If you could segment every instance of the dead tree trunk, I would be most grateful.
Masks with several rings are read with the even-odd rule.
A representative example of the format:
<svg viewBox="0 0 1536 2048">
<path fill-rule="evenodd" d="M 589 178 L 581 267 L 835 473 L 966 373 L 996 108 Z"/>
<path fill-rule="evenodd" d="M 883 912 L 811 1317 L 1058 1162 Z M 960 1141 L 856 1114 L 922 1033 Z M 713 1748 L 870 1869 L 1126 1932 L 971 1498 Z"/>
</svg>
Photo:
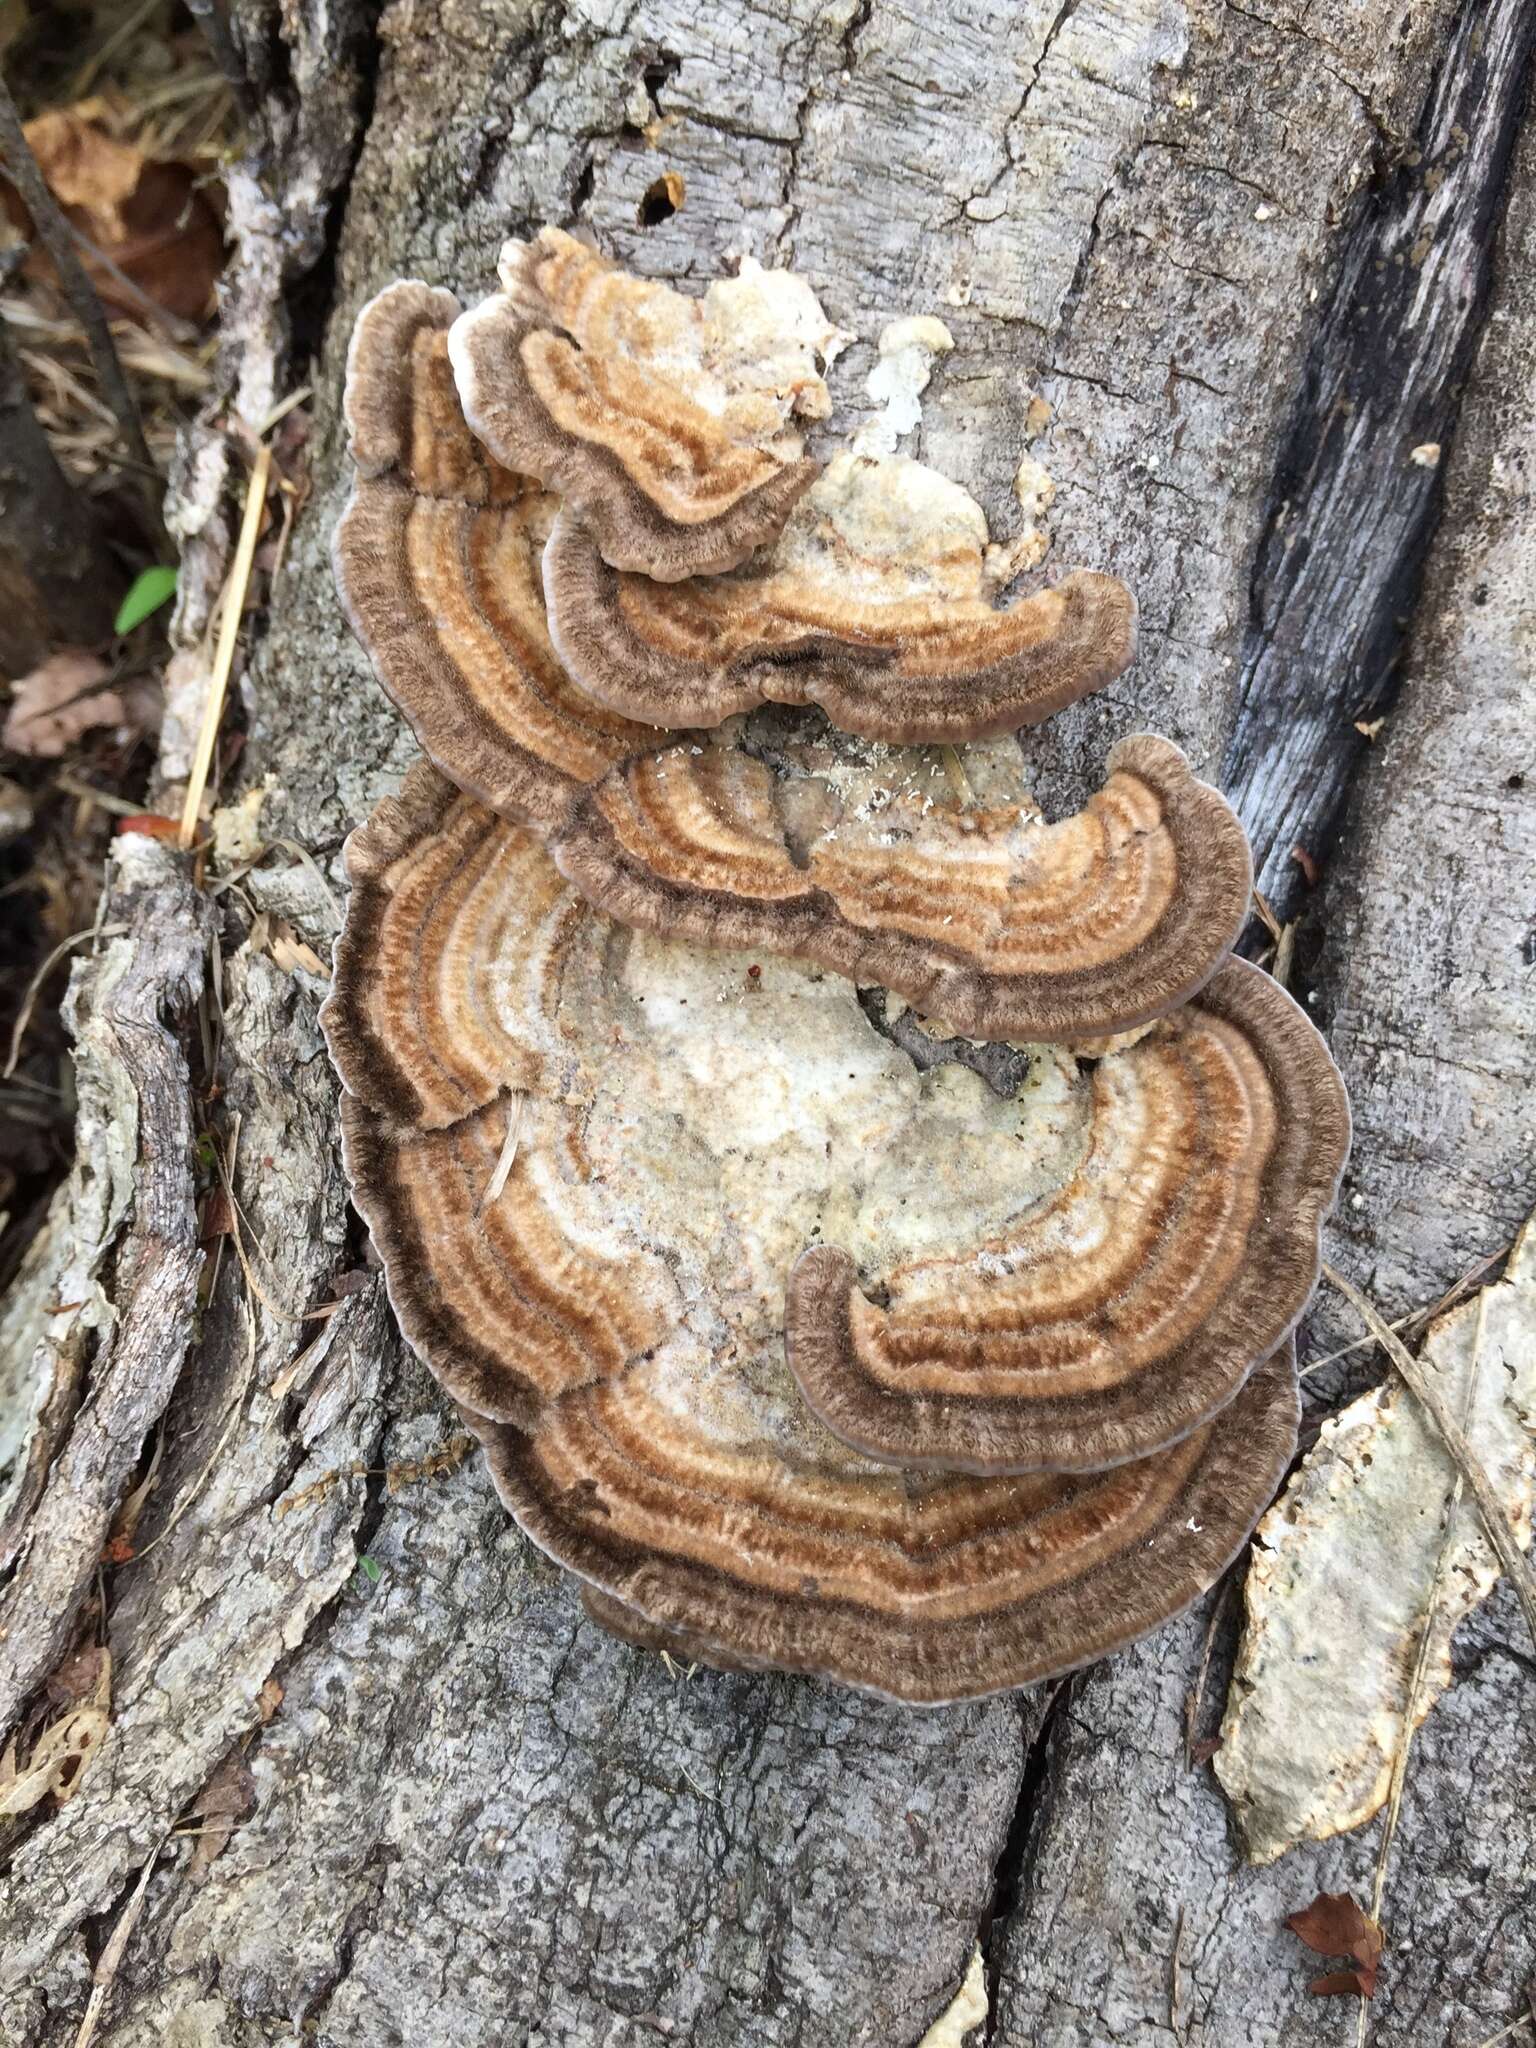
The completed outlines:
<svg viewBox="0 0 1536 2048">
<path fill-rule="evenodd" d="M 1069 802 L 1126 729 L 1165 730 L 1240 793 L 1274 893 L 1300 914 L 1298 974 L 1348 1073 L 1360 1137 L 1329 1254 L 1395 1313 L 1428 1300 L 1508 1236 L 1536 1192 L 1525 1082 L 1535 1045 L 1530 584 L 1536 517 L 1536 141 L 1517 132 L 1533 22 L 1524 0 L 1444 0 L 1277 13 L 1209 0 L 1043 0 L 906 9 L 886 0 L 399 1 L 373 33 L 362 6 L 289 13 L 245 0 L 235 30 L 273 137 L 259 181 L 236 184 L 231 389 L 254 421 L 297 370 L 285 337 L 320 338 L 315 485 L 246 684 L 249 780 L 271 777 L 260 832 L 305 846 L 336 880 L 340 841 L 413 751 L 340 620 L 325 550 L 344 484 L 336 405 L 346 335 L 361 300 L 396 274 L 479 290 L 506 233 L 582 221 L 632 267 L 705 280 L 743 250 L 804 270 L 835 320 L 865 338 L 838 381 L 855 395 L 884 320 L 936 310 L 958 341 L 934 383 L 921 453 L 980 495 L 1000 533 L 1034 395 L 1053 409 L 1034 451 L 1056 478 L 1055 558 L 1119 572 L 1140 594 L 1145 649 L 1125 679 L 1029 740 L 1047 801 Z M 1211 1609 L 1055 1691 L 923 1715 L 791 1679 L 679 1678 L 586 1625 L 568 1585 L 510 1527 L 478 1462 L 410 1480 L 456 1427 L 364 1277 L 323 1324 L 295 1319 L 366 1264 L 346 1202 L 313 977 L 286 973 L 225 924 L 218 1130 L 240 1130 L 235 1188 L 264 1249 L 256 1297 L 229 1258 L 165 1412 L 157 1489 L 107 1590 L 115 1691 L 111 1731 L 79 1794 L 19 1835 L 0 1894 L 0 2028 L 18 2048 L 75 2041 L 99 1961 L 95 2048 L 276 2042 L 585 2048 L 915 2048 L 982 1943 L 992 2001 L 981 2037 L 1009 2048 L 1337 2043 L 1355 2034 L 1354 2006 L 1305 1996 L 1306 1965 L 1279 1921 L 1320 1887 L 1368 1894 L 1376 1830 L 1245 1870 L 1210 1773 L 1187 1765 L 1184 1726 Z M 1461 1677 L 1416 1748 L 1385 1910 L 1395 1946 L 1370 2021 L 1377 2048 L 1470 2048 L 1522 2012 L 1536 1925 L 1529 1644 L 1502 1596 L 1462 1631 Z M 67 1313 L 70 1255 L 105 1329 L 133 1276 L 90 1184 L 95 1162 L 134 1137 L 134 1097 L 85 1044 L 81 1163 L 18 1301 L 29 1339 L 17 1378 L 50 1444 L 68 1441 L 51 1376 L 101 1361 Z M 309 869 L 277 855 L 242 885 L 325 951 L 331 916 Z M 188 502 L 188 612 L 216 585 L 222 526 Z M 1229 1602 L 1198 1727 L 1212 1728 L 1234 1625 Z"/>
</svg>

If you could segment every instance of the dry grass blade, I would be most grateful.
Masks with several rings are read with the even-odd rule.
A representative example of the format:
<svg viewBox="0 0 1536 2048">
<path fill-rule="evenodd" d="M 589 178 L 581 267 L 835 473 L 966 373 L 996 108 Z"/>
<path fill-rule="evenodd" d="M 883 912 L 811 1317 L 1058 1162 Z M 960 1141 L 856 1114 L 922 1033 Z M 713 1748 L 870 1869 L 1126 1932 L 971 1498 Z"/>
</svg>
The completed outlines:
<svg viewBox="0 0 1536 2048">
<path fill-rule="evenodd" d="M 180 1497 L 166 1523 L 148 1544 L 134 1554 L 133 1562 L 139 1562 L 169 1536 L 196 1501 L 223 1454 L 241 1413 L 253 1379 L 257 1353 L 255 1319 L 248 1303 L 241 1303 L 246 1333 L 246 1359 L 241 1384 L 231 1401 L 220 1435 L 203 1467 Z"/>
<path fill-rule="evenodd" d="M 1322 1271 L 1332 1285 L 1345 1296 L 1387 1354 L 1412 1393 L 1431 1418 L 1478 1505 L 1490 1541 L 1517 1594 L 1532 1638 L 1536 1642 L 1536 1581 L 1489 1479 L 1460 1425 L 1414 1357 L 1373 1306 L 1353 1284 L 1325 1263 Z"/>
<path fill-rule="evenodd" d="M 93 1987 L 79 2031 L 75 2039 L 74 2048 L 89 2048 L 133 1930 L 141 1913 L 149 1882 L 163 1845 L 162 1840 L 146 1860 L 137 1882 L 97 1963 Z"/>
<path fill-rule="evenodd" d="M 1445 1512 L 1445 1527 L 1429 1589 L 1415 1663 L 1405 1702 L 1402 1727 L 1394 1759 L 1383 1832 L 1374 1878 L 1370 1916 L 1380 1927 L 1388 1868 L 1398 1826 L 1419 1701 L 1434 1635 L 1436 1619 L 1455 1539 L 1457 1514 L 1463 1497 L 1465 1477 L 1458 1468 Z M 1486 1294 L 1479 1299 L 1471 1359 L 1460 1425 L 1464 1432 L 1473 1411 L 1485 1329 Z M 1368 1999 L 1360 1998 L 1357 2023 L 1357 2048 L 1366 2048 L 1370 2009 Z"/>
<path fill-rule="evenodd" d="M 1392 1320 L 1387 1326 L 1395 1333 L 1416 1332 L 1434 1321 L 1463 1298 L 1477 1281 L 1508 1257 L 1515 1242 L 1511 1240 L 1473 1264 L 1432 1303 Z M 1378 1341 L 1374 1334 L 1368 1334 L 1313 1361 L 1301 1371 L 1299 1378 L 1306 1379 L 1344 1358 L 1374 1347 Z"/>
<path fill-rule="evenodd" d="M 179 843 L 185 851 L 193 844 L 239 634 L 256 547 L 271 464 L 270 448 L 260 444 L 248 483 L 242 525 L 224 599 L 215 659 L 180 825 Z"/>
</svg>

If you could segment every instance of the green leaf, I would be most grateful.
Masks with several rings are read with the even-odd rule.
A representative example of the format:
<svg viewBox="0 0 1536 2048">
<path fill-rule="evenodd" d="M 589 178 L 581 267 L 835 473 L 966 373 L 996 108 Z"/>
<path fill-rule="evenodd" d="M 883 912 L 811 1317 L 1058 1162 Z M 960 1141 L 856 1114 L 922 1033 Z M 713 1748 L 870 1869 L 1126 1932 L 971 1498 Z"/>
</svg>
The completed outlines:
<svg viewBox="0 0 1536 2048">
<path fill-rule="evenodd" d="M 382 1569 L 376 1560 L 370 1555 L 364 1554 L 359 1557 L 359 1563 L 365 1575 L 371 1583 L 376 1585 L 382 1577 Z"/>
<path fill-rule="evenodd" d="M 128 633 L 168 602 L 174 594 L 177 586 L 178 571 L 175 566 L 153 565 L 141 571 L 135 578 L 121 602 L 114 623 L 114 631 L 119 634 Z"/>
</svg>

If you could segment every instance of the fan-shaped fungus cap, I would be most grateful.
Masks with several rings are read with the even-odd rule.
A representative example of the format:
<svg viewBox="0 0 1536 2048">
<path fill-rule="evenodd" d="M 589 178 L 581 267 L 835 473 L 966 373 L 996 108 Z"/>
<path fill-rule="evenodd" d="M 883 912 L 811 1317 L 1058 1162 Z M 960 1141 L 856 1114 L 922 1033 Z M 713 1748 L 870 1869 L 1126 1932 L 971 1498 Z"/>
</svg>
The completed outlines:
<svg viewBox="0 0 1536 2048">
<path fill-rule="evenodd" d="M 501 257 L 502 291 L 458 320 L 450 349 L 464 410 L 477 435 L 505 467 L 537 478 L 580 512 L 607 561 L 667 581 L 733 567 L 778 530 L 816 472 L 789 420 L 824 416 L 829 401 L 818 369 L 844 342 L 802 280 L 744 259 L 738 277 L 713 284 L 702 299 L 690 299 L 659 283 L 630 277 L 566 234 L 546 228 L 530 243 L 508 242 Z"/>
<path fill-rule="evenodd" d="M 843 731 L 898 742 L 960 741 L 1004 733 L 1038 721 L 1117 677 L 1135 656 L 1136 608 L 1129 590 L 1114 577 L 1080 571 L 1001 610 L 988 601 L 984 583 L 985 519 L 971 496 L 929 468 L 901 457 L 873 458 L 840 453 L 801 500 L 772 551 L 735 575 L 664 585 L 611 568 L 588 530 L 567 510 L 556 520 L 543 563 L 552 637 L 569 673 L 587 695 L 627 715 L 661 724 L 711 726 L 764 702 L 819 705 Z"/>
<path fill-rule="evenodd" d="M 570 682 L 548 642 L 540 581 L 540 555 L 556 506 L 538 486 L 495 465 L 465 427 L 448 364 L 447 337 L 460 306 L 451 293 L 410 281 L 392 284 L 364 307 L 349 347 L 344 407 L 356 473 L 353 492 L 333 538 L 333 565 L 344 610 L 376 673 L 430 755 L 450 771 L 472 763 L 472 784 L 488 801 L 546 829 L 559 826 L 579 789 L 654 739 L 654 733 L 592 705 Z"/>
<path fill-rule="evenodd" d="M 700 940 L 808 958 L 851 977 L 889 987 L 971 1036 L 1075 1039 L 1122 1031 L 1161 1013 L 1200 986 L 1230 946 L 1245 916 L 1251 884 L 1246 843 L 1236 817 L 1168 742 L 1140 736 L 1114 751 L 1107 783 L 1080 815 L 1047 827 L 1025 793 L 1022 759 L 1008 743 L 966 753 L 971 790 L 936 756 L 798 728 L 769 711 L 700 740 L 655 732 L 592 704 L 567 678 L 545 630 L 537 567 L 552 501 L 492 461 L 469 433 L 454 401 L 443 339 L 456 305 L 449 294 L 406 283 L 391 287 L 362 312 L 349 359 L 347 407 L 359 477 L 334 543 L 338 582 L 353 628 L 431 757 L 456 784 L 539 833 L 559 866 L 596 903 L 629 923 Z"/>
<path fill-rule="evenodd" d="M 884 1280 L 880 1306 L 862 1290 L 855 1258 L 828 1242 L 804 1251 L 791 1274 L 785 1318 L 788 1360 L 808 1404 L 841 1439 L 875 1458 L 909 1467 L 991 1471 L 1105 1468 L 1175 1440 L 1232 1398 L 1254 1360 L 1267 1355 L 1292 1331 L 1319 1277 L 1321 1222 L 1332 1206 L 1347 1155 L 1351 1122 L 1343 1085 L 1324 1043 L 1302 1011 L 1271 978 L 1241 960 L 1228 961 L 1193 1001 L 1125 1049 L 1093 1064 L 1086 1145 L 1076 1170 L 1038 1207 L 1022 1211 L 980 1249 L 908 1266 Z"/>
<path fill-rule="evenodd" d="M 824 1463 L 787 1471 L 771 1443 L 720 1441 L 708 1426 L 647 1434 L 673 1417 L 627 1386 L 613 1399 L 572 1398 L 532 1434 L 472 1419 L 502 1497 L 532 1539 L 584 1580 L 583 1605 L 604 1628 L 637 1646 L 729 1670 L 785 1670 L 830 1679 L 910 1705 L 943 1705 L 1053 1678 L 1119 1650 L 1177 1615 L 1216 1582 L 1243 1546 L 1295 1455 L 1299 1409 L 1293 1351 L 1287 1344 L 1252 1375 L 1227 1411 L 1173 1448 L 1103 1473 L 989 1479 L 949 1474 L 924 1477 Z"/>
<path fill-rule="evenodd" d="M 1141 1434 L 1179 1444 L 1093 1477 L 902 1473 L 847 1448 L 805 1407 L 784 1358 L 785 1276 L 806 1241 L 844 1244 L 900 1311 L 928 1285 L 967 1289 L 976 1326 L 989 1291 L 1048 1332 L 1095 1332 L 1106 1305 L 1079 1278 L 1088 1233 L 1158 1209 L 1178 1246 L 1143 1305 L 1174 1328 L 1213 1272 L 1239 1297 L 1248 1272 L 1304 1290 L 1315 1236 L 1314 1193 L 1291 1176 L 1298 1214 L 1206 1199 L 1206 1181 L 1236 1179 L 1237 1139 L 1271 1153 L 1294 1102 L 1269 1084 L 1293 1053 L 1269 1006 L 1216 1002 L 1086 1071 L 1063 1049 L 1037 1048 L 1027 1082 L 1006 1099 L 956 1065 L 924 1073 L 871 1024 L 851 986 L 798 963 L 764 963 L 615 927 L 557 882 L 536 842 L 421 768 L 349 843 L 354 893 L 324 1023 L 344 1080 L 347 1163 L 405 1331 L 449 1391 L 476 1414 L 502 1493 L 534 1540 L 652 1627 L 682 1632 L 705 1655 L 821 1672 L 911 1700 L 952 1699 L 1024 1682 L 1099 1655 L 1174 1612 L 1218 1574 L 1271 1494 L 1295 1440 L 1295 1383 L 1281 1354 L 1247 1377 L 1297 1305 L 1223 1322 L 1229 1373 L 1206 1397 L 1235 1405 L 1213 1423 L 1198 1422 L 1161 1374 L 1151 1322 L 1135 1364 L 1156 1417 Z M 1094 1205 L 1095 1154 L 1113 1124 L 1128 1183 Z M 1036 1256 L 1036 1281 L 1026 1297 L 1003 1268 L 1018 1243 Z M 1145 1131 L 1166 1115 L 1169 1094 L 1180 1098 L 1166 1163 Z M 1210 1172 L 1186 1149 L 1196 1137 L 1216 1153 Z M 1108 1388 L 1113 1417 L 1125 1414 L 1124 1384 Z"/>
</svg>

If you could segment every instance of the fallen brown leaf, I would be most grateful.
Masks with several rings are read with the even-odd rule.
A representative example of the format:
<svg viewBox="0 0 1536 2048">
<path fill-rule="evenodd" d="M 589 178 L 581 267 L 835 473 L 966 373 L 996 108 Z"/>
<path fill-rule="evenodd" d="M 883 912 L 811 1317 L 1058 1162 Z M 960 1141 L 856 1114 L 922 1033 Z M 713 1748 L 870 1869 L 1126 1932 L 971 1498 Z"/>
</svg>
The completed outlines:
<svg viewBox="0 0 1536 2048">
<path fill-rule="evenodd" d="M 61 1806 L 78 1790 L 89 1762 L 110 1728 L 111 1653 L 103 1649 L 93 1653 L 72 1653 L 54 1674 L 54 1679 L 71 1687 L 89 1668 L 94 1670 L 94 1681 L 84 1703 L 74 1703 L 39 1735 L 23 1761 L 16 1737 L 0 1756 L 0 1818 L 13 1817 L 30 1811 L 51 1795 Z M 80 1661 L 84 1655 L 90 1658 L 89 1667 Z"/>
<path fill-rule="evenodd" d="M 233 1204 L 222 1186 L 211 1188 L 205 1196 L 198 1242 L 205 1245 L 218 1237 L 233 1234 L 236 1224 Z"/>
<path fill-rule="evenodd" d="M 227 1845 L 240 1820 L 250 1812 L 255 1803 L 255 1780 L 238 1749 L 230 1752 L 216 1768 L 193 1805 L 199 1824 L 187 1875 L 194 1882 L 201 1881 Z"/>
<path fill-rule="evenodd" d="M 1373 1995 L 1376 1977 L 1374 1969 L 1367 1973 L 1358 1968 L 1324 1974 L 1311 1980 L 1307 1986 L 1310 1996 L 1353 1996 L 1367 1998 Z"/>
<path fill-rule="evenodd" d="M 1319 1892 L 1308 1906 L 1287 1916 L 1283 1925 L 1318 1955 L 1349 1956 L 1356 1965 L 1355 1969 L 1330 1973 L 1312 1980 L 1308 1990 L 1315 1996 L 1356 1995 L 1369 1999 L 1374 1993 L 1385 1940 L 1379 1927 L 1349 1895 Z"/>
<path fill-rule="evenodd" d="M 113 310 L 141 316 L 144 306 L 132 287 L 176 318 L 199 321 L 211 308 L 213 287 L 223 262 L 222 232 L 217 213 L 187 162 L 156 162 L 71 108 L 46 112 L 27 124 L 25 133 L 44 177 L 70 223 L 89 245 L 80 254 L 100 296 Z M 6 206 L 19 226 L 29 226 L 22 202 L 7 192 Z M 47 271 L 48 259 L 36 250 L 28 269 Z"/>
<path fill-rule="evenodd" d="M 17 754 L 41 758 L 58 759 L 88 730 L 110 726 L 143 729 L 153 721 L 155 695 L 141 686 L 117 687 L 110 683 L 111 671 L 107 663 L 86 648 L 64 648 L 12 685 L 12 700 L 0 738 L 0 744 Z"/>
</svg>

